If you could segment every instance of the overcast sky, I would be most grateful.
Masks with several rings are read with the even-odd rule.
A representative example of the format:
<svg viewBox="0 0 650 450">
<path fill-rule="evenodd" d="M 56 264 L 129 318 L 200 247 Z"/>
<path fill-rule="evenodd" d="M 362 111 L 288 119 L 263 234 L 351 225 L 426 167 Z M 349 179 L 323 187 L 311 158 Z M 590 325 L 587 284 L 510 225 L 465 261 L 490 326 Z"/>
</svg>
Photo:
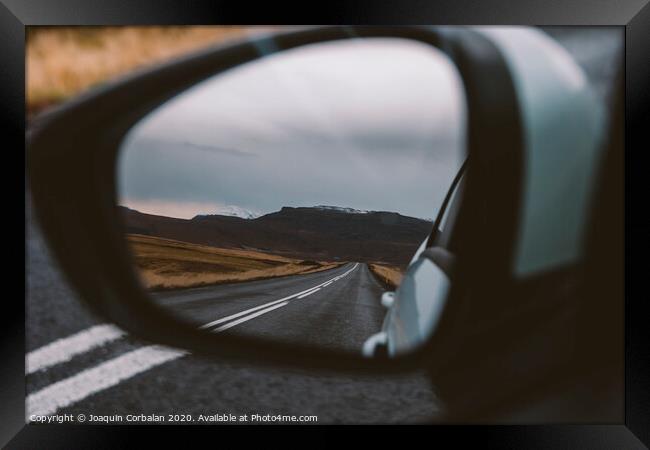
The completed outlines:
<svg viewBox="0 0 650 450">
<path fill-rule="evenodd" d="M 227 205 L 261 214 L 278 210 L 283 206 L 332 205 L 367 210 L 389 210 L 416 217 L 433 218 L 452 179 L 464 158 L 465 99 L 457 73 L 445 56 L 431 47 L 411 41 L 392 39 L 357 39 L 311 45 L 269 56 L 214 77 L 173 99 L 151 114 L 130 132 L 123 146 L 119 164 L 120 203 L 144 212 L 188 218 L 198 214 L 219 213 Z"/>
</svg>

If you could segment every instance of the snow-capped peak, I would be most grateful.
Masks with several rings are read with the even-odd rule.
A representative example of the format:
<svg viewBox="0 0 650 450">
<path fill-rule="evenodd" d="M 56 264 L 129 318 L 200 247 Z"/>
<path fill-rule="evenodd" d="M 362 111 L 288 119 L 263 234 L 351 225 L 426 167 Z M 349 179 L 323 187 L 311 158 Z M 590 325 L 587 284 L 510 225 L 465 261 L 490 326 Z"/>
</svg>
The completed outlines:
<svg viewBox="0 0 650 450">
<path fill-rule="evenodd" d="M 369 211 L 362 210 L 358 210 L 353 208 L 343 207 L 333 206 L 323 205 L 319 205 L 314 208 L 328 210 L 332 210 L 345 213 L 358 214 L 367 214 L 368 212 Z"/>
<path fill-rule="evenodd" d="M 214 215 L 218 215 L 236 217 L 247 219 L 254 219 L 261 216 L 261 214 L 255 211 L 249 210 L 238 206 L 232 205 L 225 205 L 223 206 L 217 207 L 215 211 L 210 214 Z"/>
</svg>

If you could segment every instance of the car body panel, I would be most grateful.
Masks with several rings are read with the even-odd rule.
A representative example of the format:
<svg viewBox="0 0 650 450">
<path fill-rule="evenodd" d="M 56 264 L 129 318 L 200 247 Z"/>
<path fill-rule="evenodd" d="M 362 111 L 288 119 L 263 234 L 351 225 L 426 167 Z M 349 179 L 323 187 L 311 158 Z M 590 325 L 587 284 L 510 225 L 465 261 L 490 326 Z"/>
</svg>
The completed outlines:
<svg viewBox="0 0 650 450">
<path fill-rule="evenodd" d="M 421 257 L 409 267 L 396 293 L 397 300 L 391 308 L 384 326 L 387 339 L 387 348 L 389 356 L 394 356 L 411 350 L 427 340 L 435 329 L 444 309 L 450 285 L 450 281 L 446 275 L 438 266 L 428 259 Z"/>
<path fill-rule="evenodd" d="M 604 110 L 589 86 L 582 70 L 562 47 L 540 31 L 521 27 L 474 27 L 477 31 L 488 37 L 501 51 L 510 69 L 515 85 L 525 133 L 524 164 L 524 177 L 521 214 L 512 270 L 512 276 L 520 278 L 574 263 L 581 257 L 583 236 L 602 145 L 601 141 L 604 134 Z M 446 274 L 433 262 L 420 256 L 426 248 L 424 244 L 415 252 L 382 327 L 389 356 L 415 349 L 431 337 L 442 314 L 450 288 L 450 282 Z M 450 210 L 451 203 L 443 213 L 443 219 Z M 442 222 L 438 233 L 448 224 Z"/>
<path fill-rule="evenodd" d="M 521 107 L 526 145 L 524 158 L 525 172 L 519 233 L 513 271 L 520 277 L 576 262 L 582 254 L 583 235 L 597 168 L 599 164 L 605 125 L 604 109 L 592 90 L 582 70 L 563 47 L 540 31 L 521 27 L 479 27 L 480 31 L 489 37 L 498 46 L 511 70 Z"/>
</svg>

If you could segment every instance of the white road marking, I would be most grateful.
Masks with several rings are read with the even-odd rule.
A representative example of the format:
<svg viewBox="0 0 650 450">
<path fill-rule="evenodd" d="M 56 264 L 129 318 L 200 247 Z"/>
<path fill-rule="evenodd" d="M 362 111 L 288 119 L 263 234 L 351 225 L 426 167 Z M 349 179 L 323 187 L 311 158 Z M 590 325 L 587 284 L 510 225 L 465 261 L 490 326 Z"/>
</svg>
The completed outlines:
<svg viewBox="0 0 650 450">
<path fill-rule="evenodd" d="M 91 368 L 82 371 L 73 376 L 52 384 L 28 396 L 26 400 L 27 422 L 32 415 L 46 415 L 55 413 L 59 409 L 65 407 L 99 391 L 109 388 L 133 376 L 156 366 L 183 356 L 186 352 L 154 345 L 140 348 L 129 352 Z"/>
<path fill-rule="evenodd" d="M 125 380 L 161 364 L 171 361 L 187 354 L 189 352 L 153 345 L 133 350 L 89 369 L 83 370 L 75 375 L 50 385 L 28 396 L 26 400 L 27 406 L 27 414 L 26 419 L 29 423 L 31 415 L 45 415 L 54 414 L 58 409 L 66 407 L 91 395 L 116 385 Z M 220 332 L 286 305 L 289 302 L 284 302 L 246 316 L 218 328 L 213 332 Z"/>
<path fill-rule="evenodd" d="M 321 289 L 321 288 L 325 286 L 324 284 L 323 286 L 319 287 L 315 287 L 303 292 L 302 294 L 297 297 L 299 299 L 305 296 L 309 295 L 314 292 Z"/>
<path fill-rule="evenodd" d="M 151 345 L 128 352 L 45 387 L 27 396 L 26 402 L 27 422 L 32 415 L 48 415 L 98 392 L 116 385 L 125 380 L 154 367 L 186 355 L 189 352 L 155 345 Z M 74 356 L 92 348 L 123 336 L 124 332 L 111 325 L 98 325 L 75 335 L 55 341 L 26 355 L 28 369 L 39 370 L 70 359 Z M 311 288 L 281 299 L 211 322 L 211 324 L 228 320 L 256 311 L 218 328 L 213 332 L 220 332 L 264 314 L 288 304 L 287 299 L 305 294 L 310 295 L 318 290 L 332 279 Z M 358 266 L 357 262 L 354 267 L 338 277 L 338 279 L 351 273 Z"/>
<path fill-rule="evenodd" d="M 65 338 L 58 339 L 31 352 L 26 355 L 26 373 L 30 374 L 35 372 L 70 360 L 77 355 L 89 351 L 94 348 L 105 344 L 124 336 L 125 332 L 114 326 L 107 324 L 94 326 Z"/>
<path fill-rule="evenodd" d="M 125 380 L 161 364 L 171 361 L 188 354 L 188 352 L 165 347 L 152 345 L 133 350 L 89 369 L 84 370 L 70 377 L 50 385 L 28 396 L 26 400 L 27 406 L 27 414 L 26 419 L 29 423 L 31 415 L 45 415 L 54 414 L 58 409 L 66 407 L 91 395 L 116 385 Z M 215 332 L 220 332 L 261 315 L 288 304 L 284 302 L 246 316 L 218 328 Z"/>
<path fill-rule="evenodd" d="M 300 299 L 304 298 L 320 290 L 322 288 L 317 288 L 313 290 L 298 297 L 296 298 Z"/>
<path fill-rule="evenodd" d="M 289 302 L 282 302 L 284 303 L 277 304 L 262 310 L 241 318 L 232 322 L 226 324 L 212 331 L 214 332 L 220 332 L 237 325 L 269 312 L 276 309 L 287 305 Z"/>
<path fill-rule="evenodd" d="M 356 262 L 354 266 L 343 274 L 312 287 L 290 295 L 277 300 L 272 301 L 225 317 L 217 319 L 201 326 L 200 329 L 207 329 L 219 324 L 242 316 L 266 307 L 298 297 L 314 289 L 322 287 L 325 285 L 335 281 L 341 277 L 346 275 L 355 270 L 358 265 Z"/>
<path fill-rule="evenodd" d="M 249 313 L 266 307 L 272 305 L 291 299 L 303 293 L 307 292 L 312 288 L 305 290 L 298 293 L 273 301 L 264 304 L 259 306 L 255 307 L 221 318 L 199 327 L 200 329 L 204 329 L 209 328 L 220 323 L 222 323 Z"/>
</svg>

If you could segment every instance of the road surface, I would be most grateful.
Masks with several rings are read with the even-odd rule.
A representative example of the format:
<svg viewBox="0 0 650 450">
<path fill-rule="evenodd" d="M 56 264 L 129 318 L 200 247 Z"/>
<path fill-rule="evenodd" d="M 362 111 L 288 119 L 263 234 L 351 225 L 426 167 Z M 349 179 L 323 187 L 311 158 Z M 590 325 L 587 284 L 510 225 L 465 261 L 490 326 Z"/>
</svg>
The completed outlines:
<svg viewBox="0 0 650 450">
<path fill-rule="evenodd" d="M 337 268 L 314 273 L 240 283 L 229 284 L 166 292 L 155 294 L 156 301 L 164 307 L 174 311 L 211 332 L 232 332 L 256 336 L 269 340 L 277 340 L 359 352 L 366 338 L 380 330 L 385 311 L 379 300 L 384 290 L 364 263 L 347 263 Z"/>
</svg>

